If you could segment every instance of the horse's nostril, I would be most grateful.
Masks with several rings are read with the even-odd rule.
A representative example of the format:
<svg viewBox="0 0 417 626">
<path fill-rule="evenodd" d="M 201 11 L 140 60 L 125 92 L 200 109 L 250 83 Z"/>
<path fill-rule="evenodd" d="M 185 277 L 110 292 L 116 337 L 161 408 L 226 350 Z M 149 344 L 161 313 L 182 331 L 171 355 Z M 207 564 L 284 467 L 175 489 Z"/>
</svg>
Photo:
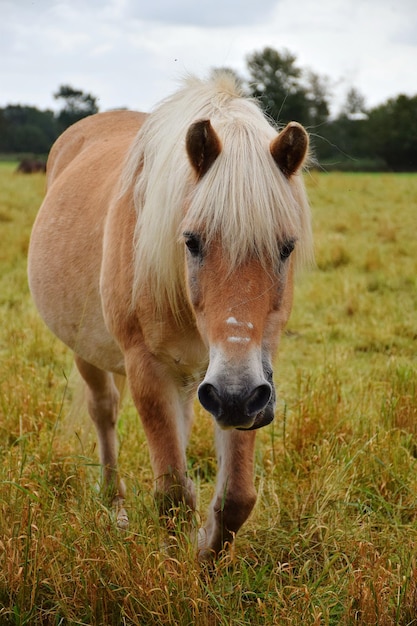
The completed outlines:
<svg viewBox="0 0 417 626">
<path fill-rule="evenodd" d="M 204 408 L 208 411 L 215 417 L 219 417 L 222 412 L 222 403 L 219 395 L 216 389 L 212 384 L 208 383 L 202 383 L 198 389 L 198 397 L 200 402 Z"/>
<path fill-rule="evenodd" d="M 268 404 L 271 398 L 272 392 L 272 388 L 270 384 L 264 383 L 255 388 L 250 395 L 246 402 L 246 414 L 249 416 L 253 416 L 257 414 L 265 408 Z"/>
</svg>

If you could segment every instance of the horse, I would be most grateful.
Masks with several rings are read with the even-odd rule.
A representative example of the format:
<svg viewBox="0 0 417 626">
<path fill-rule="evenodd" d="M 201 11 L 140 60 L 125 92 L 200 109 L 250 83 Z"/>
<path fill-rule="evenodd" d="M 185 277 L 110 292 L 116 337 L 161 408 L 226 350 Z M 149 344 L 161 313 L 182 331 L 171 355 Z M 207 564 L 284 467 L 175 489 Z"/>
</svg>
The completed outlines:
<svg viewBox="0 0 417 626">
<path fill-rule="evenodd" d="M 16 173 L 21 173 L 25 174 L 38 173 L 38 172 L 45 173 L 46 169 L 46 164 L 44 161 L 36 159 L 30 159 L 26 158 L 21 161 L 16 169 Z"/>
<path fill-rule="evenodd" d="M 33 227 L 28 254 L 29 286 L 37 309 L 51 331 L 72 350 L 86 390 L 88 410 L 97 434 L 104 492 L 115 513 L 117 527 L 127 528 L 126 489 L 117 469 L 118 446 L 116 428 L 120 400 L 115 378 L 124 375 L 147 439 L 155 484 L 154 495 L 161 518 L 171 519 L 179 506 L 194 513 L 196 506 L 195 486 L 187 472 L 186 450 L 193 418 L 195 396 L 213 418 L 218 466 L 214 492 L 204 524 L 196 533 L 196 552 L 202 561 L 214 558 L 230 545 L 255 506 L 254 459 L 256 430 L 273 421 L 276 401 L 272 369 L 281 334 L 291 312 L 295 271 L 313 258 L 310 209 L 302 178 L 302 167 L 309 153 L 308 132 L 295 121 L 278 131 L 254 100 L 246 96 L 231 75 L 219 73 L 205 80 L 188 75 L 176 92 L 147 114 L 125 110 L 99 113 L 69 126 L 52 147 L 47 164 L 47 191 Z"/>
</svg>

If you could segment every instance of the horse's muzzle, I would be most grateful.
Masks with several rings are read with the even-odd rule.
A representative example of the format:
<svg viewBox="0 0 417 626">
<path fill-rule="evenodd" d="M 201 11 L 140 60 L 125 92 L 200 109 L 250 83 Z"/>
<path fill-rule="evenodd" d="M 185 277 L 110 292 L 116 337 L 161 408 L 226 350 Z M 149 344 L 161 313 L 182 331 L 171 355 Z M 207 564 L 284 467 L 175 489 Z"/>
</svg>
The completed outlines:
<svg viewBox="0 0 417 626">
<path fill-rule="evenodd" d="M 231 393 L 227 387 L 213 384 L 212 382 L 203 382 L 198 389 L 198 396 L 202 406 L 214 416 L 219 426 L 224 429 L 235 428 L 241 430 L 251 430 L 259 428 L 268 424 L 273 420 L 274 414 L 275 393 L 273 387 L 269 382 L 266 381 L 247 391 L 245 386 L 243 391 Z"/>
<path fill-rule="evenodd" d="M 237 430 L 254 430 L 259 429 L 269 424 L 273 421 L 274 417 L 274 403 L 269 403 L 267 407 L 257 415 L 253 424 L 249 428 L 241 427 L 237 427 Z"/>
</svg>

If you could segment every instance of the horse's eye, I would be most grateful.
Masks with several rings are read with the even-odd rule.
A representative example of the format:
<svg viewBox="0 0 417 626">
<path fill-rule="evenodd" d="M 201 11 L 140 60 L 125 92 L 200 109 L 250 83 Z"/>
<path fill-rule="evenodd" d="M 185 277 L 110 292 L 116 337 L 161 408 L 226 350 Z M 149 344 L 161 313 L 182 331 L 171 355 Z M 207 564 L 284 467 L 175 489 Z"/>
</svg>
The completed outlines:
<svg viewBox="0 0 417 626">
<path fill-rule="evenodd" d="M 285 261 L 290 256 L 294 249 L 296 241 L 295 239 L 289 239 L 285 241 L 284 241 L 280 248 L 280 255 L 281 261 Z"/>
<path fill-rule="evenodd" d="M 201 256 L 202 252 L 202 244 L 201 240 L 199 236 L 193 233 L 184 233 L 185 243 L 187 248 L 193 257 L 197 257 Z"/>
</svg>

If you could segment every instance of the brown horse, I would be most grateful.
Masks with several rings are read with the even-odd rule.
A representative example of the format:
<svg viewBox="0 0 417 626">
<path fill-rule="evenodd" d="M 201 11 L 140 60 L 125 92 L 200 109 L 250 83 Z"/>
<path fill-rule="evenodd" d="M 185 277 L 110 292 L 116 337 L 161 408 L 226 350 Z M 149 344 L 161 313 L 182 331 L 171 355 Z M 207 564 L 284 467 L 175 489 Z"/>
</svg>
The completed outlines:
<svg viewBox="0 0 417 626">
<path fill-rule="evenodd" d="M 97 431 L 105 488 L 116 510 L 119 527 L 129 524 L 124 506 L 125 488 L 118 475 L 116 427 L 119 397 L 113 374 L 125 374 L 147 437 L 161 515 L 166 515 L 181 503 L 194 510 L 196 504 L 193 484 L 187 474 L 186 448 L 191 426 L 195 391 L 202 405 L 214 416 L 218 462 L 218 481 L 204 528 L 200 530 L 198 548 L 201 559 L 218 553 L 248 518 L 257 498 L 253 483 L 255 432 L 273 420 L 275 401 L 272 366 L 280 335 L 291 311 L 294 267 L 308 261 L 312 254 L 310 214 L 300 171 L 308 149 L 308 135 L 298 123 L 291 123 L 278 134 L 252 100 L 244 98 L 230 76 L 218 75 L 207 82 L 190 77 L 181 89 L 149 115 L 123 111 L 92 115 L 71 127 L 54 143 L 47 166 L 48 190 L 34 226 L 29 251 L 29 283 L 36 305 L 49 328 L 75 352 L 75 362 L 87 386 L 88 408 Z"/>
<path fill-rule="evenodd" d="M 46 164 L 43 160 L 31 159 L 26 158 L 21 161 L 15 171 L 18 173 L 28 174 L 42 172 L 44 173 L 46 170 Z"/>
</svg>

